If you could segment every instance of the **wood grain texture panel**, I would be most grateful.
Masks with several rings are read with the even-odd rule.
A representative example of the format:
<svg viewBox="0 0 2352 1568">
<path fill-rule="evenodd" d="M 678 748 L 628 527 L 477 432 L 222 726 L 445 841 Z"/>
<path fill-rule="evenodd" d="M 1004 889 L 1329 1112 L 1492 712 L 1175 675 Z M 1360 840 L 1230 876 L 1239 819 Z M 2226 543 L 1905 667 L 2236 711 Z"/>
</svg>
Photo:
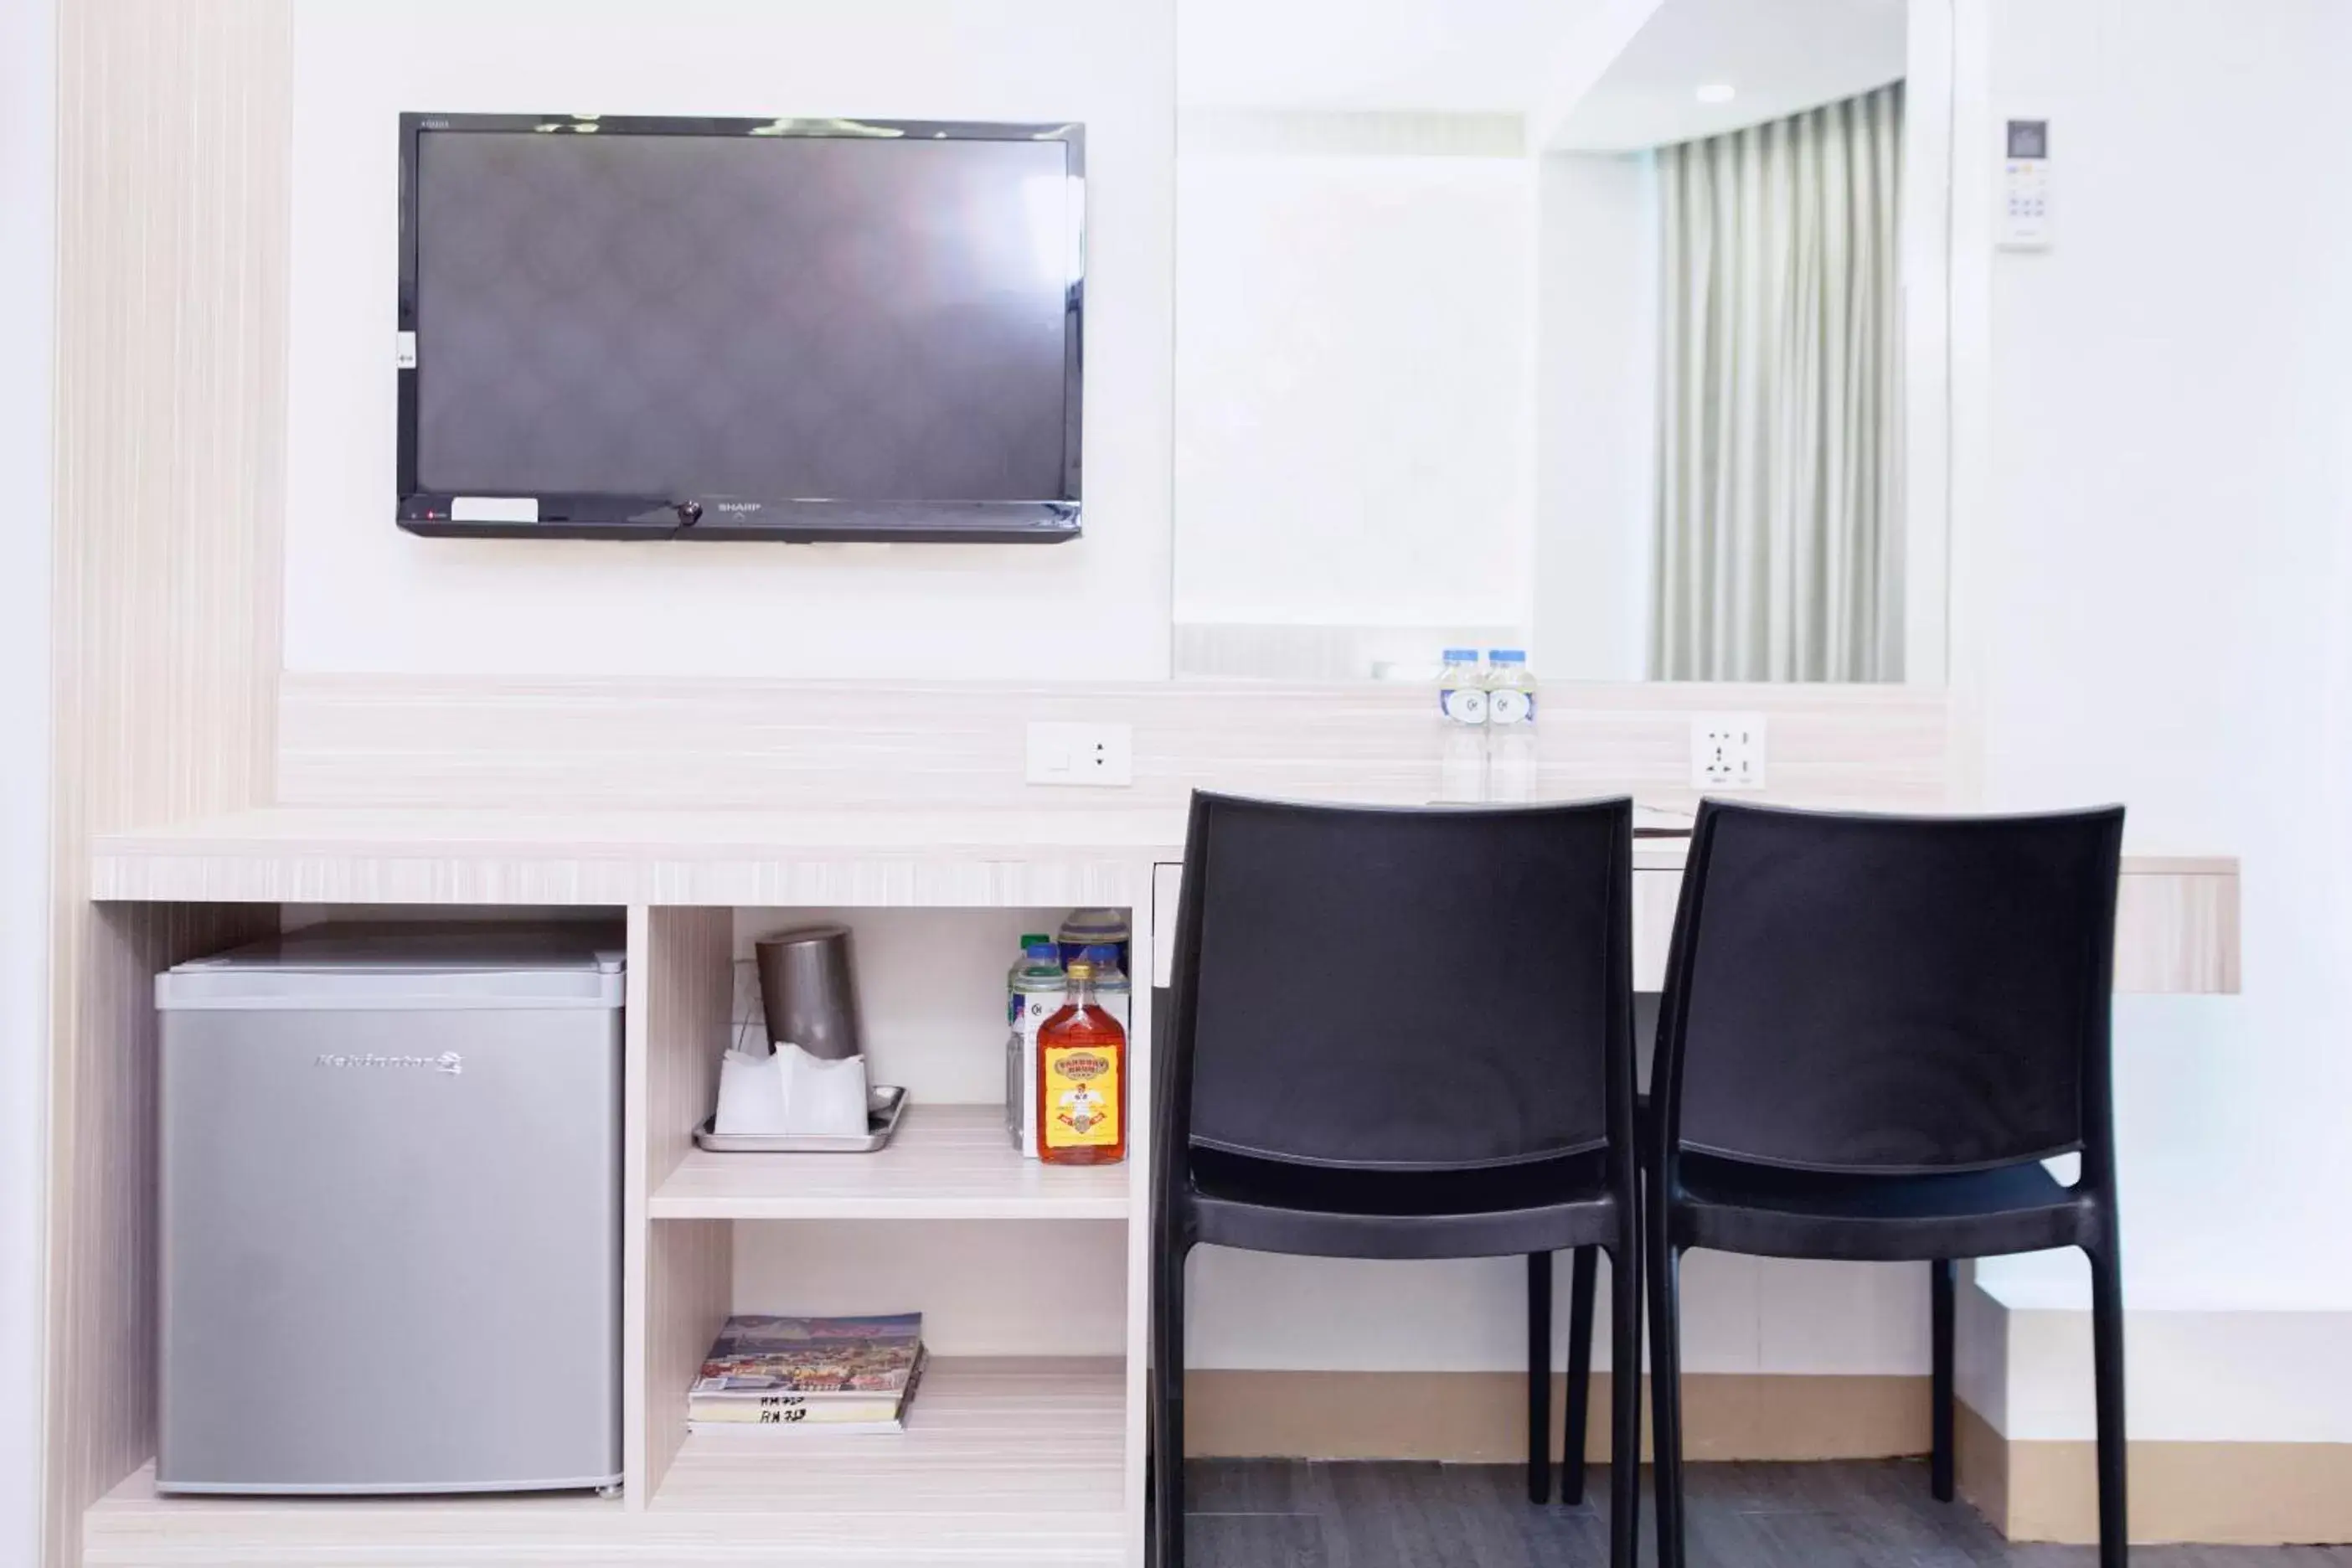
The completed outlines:
<svg viewBox="0 0 2352 1568">
<path fill-rule="evenodd" d="M 724 1220 L 661 1221 L 647 1227 L 645 1360 L 640 1379 L 642 1415 L 635 1428 L 643 1458 L 630 1482 L 630 1507 L 650 1507 L 687 1439 L 686 1394 L 729 1313 L 732 1275 L 733 1227 Z"/>
<path fill-rule="evenodd" d="M 648 1175 L 650 1082 L 651 1071 L 649 982 L 653 968 L 652 910 L 638 903 L 627 908 L 625 919 L 626 969 L 624 992 L 623 1181 L 624 1185 L 622 1413 L 624 1500 L 630 1511 L 642 1510 L 652 1492 L 647 1413 L 655 1357 L 649 1340 L 653 1241 L 646 1200 L 653 1186 Z"/>
<path fill-rule="evenodd" d="M 92 837 L 135 824 L 241 808 L 267 800 L 274 767 L 280 589 L 290 52 L 288 0 L 82 0 L 58 8 L 58 215 L 55 503 L 51 579 L 53 656 L 51 1016 L 43 1552 L 53 1568 L 77 1560 L 82 1510 L 153 1453 L 154 971 L 274 926 L 275 910 L 102 910 L 89 903 Z"/>
<path fill-rule="evenodd" d="M 1313 798 L 1420 802 L 1436 795 L 1437 750 L 1431 691 L 1420 686 L 1175 682 L 1055 685 L 435 678 L 288 673 L 282 683 L 278 799 L 294 805 L 571 808 L 715 807 L 774 809 L 844 803 L 988 806 L 1054 804 L 1117 809 L 1179 805 L 1195 786 Z M 1689 721 L 1696 712 L 1751 709 L 1769 715 L 1769 800 L 1935 810 L 1947 801 L 1948 698 L 1938 691 L 1897 687 L 1612 685 L 1547 686 L 1540 735 L 1543 790 L 1561 797 L 1630 791 L 1660 806 L 1689 805 Z M 1031 720 L 1126 721 L 1135 728 L 1135 786 L 1104 793 L 1024 784 L 1024 724 Z"/>
<path fill-rule="evenodd" d="M 536 813 L 270 807 L 166 829 L 107 835 L 95 843 L 89 885 L 100 899 L 336 903 L 688 904 L 754 907 L 1124 907 L 1150 910 L 1154 895 L 1173 903 L 1184 818 L 1174 809 L 1067 808 L 767 812 Z M 2118 896 L 2117 991 L 2234 994 L 2239 977 L 2237 864 L 2231 857 L 2126 853 Z M 1684 840 L 1646 838 L 1636 845 L 1633 894 L 1636 986 L 1659 987 L 1679 889 Z"/>
<path fill-rule="evenodd" d="M 909 1105 L 889 1147 L 873 1155 L 708 1153 L 693 1148 L 653 1194 L 651 1210 L 655 1220 L 699 1217 L 732 1219 L 1120 1219 L 1129 1215 L 1131 1161 L 1118 1165 L 1057 1169 L 1024 1157 L 1007 1140 L 999 1105 Z"/>
<path fill-rule="evenodd" d="M 1025 908 L 1129 906 L 1139 898 L 1146 872 L 1137 847 L 1182 837 L 1181 814 L 1043 811 L 580 812 L 343 810 L 278 807 L 189 822 L 169 829 L 110 835 L 98 845 L 89 887 L 97 899 L 157 900 L 177 888 L 205 900 L 349 904 L 691 905 L 757 908 L 898 906 Z"/>
<path fill-rule="evenodd" d="M 944 1359 L 933 1364 L 906 1434 L 881 1437 L 779 1442 L 756 1436 L 689 1437 L 648 1510 L 582 1496 L 323 1500 L 158 1498 L 149 1471 L 128 1479 L 87 1517 L 91 1568 L 221 1568 L 344 1562 L 384 1568 L 404 1564 L 601 1565 L 680 1568 L 693 1563 L 866 1564 L 885 1568 L 956 1563 L 1108 1565 L 1120 1562 L 1121 1381 L 1115 1361 Z"/>
<path fill-rule="evenodd" d="M 75 1047 L 53 1062 L 46 1355 L 49 1371 L 45 1515 L 50 1563 L 71 1563 L 83 1508 L 154 1455 L 156 1413 L 158 1016 L 152 1004 L 153 975 L 173 963 L 263 935 L 276 927 L 276 910 L 167 905 L 103 908 L 86 905 L 61 913 L 54 955 L 62 982 L 54 990 L 58 1029 Z"/>
<path fill-rule="evenodd" d="M 1155 1007 L 1152 986 L 1136 986 L 1130 1003 L 1128 1114 L 1130 1127 L 1126 1168 L 1138 1195 L 1127 1230 L 1126 1436 L 1125 1509 L 1127 1524 L 1126 1560 L 1130 1568 L 1147 1568 L 1149 1383 L 1154 1239 L 1150 1219 L 1150 1175 L 1154 1156 Z M 1132 951 L 1150 952 L 1160 946 L 1160 932 L 1174 929 L 1172 912 L 1164 918 L 1156 898 L 1140 901 L 1130 911 Z"/>
<path fill-rule="evenodd" d="M 2120 881 L 2117 904 L 2117 944 L 2115 988 L 2118 993 L 2238 994 L 2241 989 L 2240 877 L 2236 874 L 2128 869 Z"/>
<path fill-rule="evenodd" d="M 878 1441 L 779 1443 L 757 1435 L 693 1436 L 654 1501 L 655 1511 L 763 1515 L 780 1538 L 826 1514 L 876 1519 L 943 1517 L 967 1521 L 1005 1517 L 1042 1540 L 1056 1533 L 1066 1517 L 1080 1527 L 1091 1515 L 1097 1530 L 1116 1524 L 1122 1499 L 1123 1394 L 1119 1362 L 1106 1360 L 941 1358 L 929 1369 L 904 1433 Z"/>
<path fill-rule="evenodd" d="M 733 984 L 731 909 L 679 908 L 632 910 L 632 976 L 643 997 L 635 1101 L 644 1110 L 631 1130 L 629 1208 L 632 1231 L 642 1237 L 643 1273 L 634 1279 L 644 1304 L 635 1372 L 626 1379 L 637 1391 L 637 1416 L 628 1428 L 635 1461 L 629 1468 L 631 1507 L 649 1506 L 687 1436 L 685 1394 L 728 1314 L 732 1283 L 732 1228 L 725 1220 L 653 1220 L 649 1201 L 693 1152 L 692 1130 L 715 1104 L 720 1059 L 729 1044 Z"/>
</svg>

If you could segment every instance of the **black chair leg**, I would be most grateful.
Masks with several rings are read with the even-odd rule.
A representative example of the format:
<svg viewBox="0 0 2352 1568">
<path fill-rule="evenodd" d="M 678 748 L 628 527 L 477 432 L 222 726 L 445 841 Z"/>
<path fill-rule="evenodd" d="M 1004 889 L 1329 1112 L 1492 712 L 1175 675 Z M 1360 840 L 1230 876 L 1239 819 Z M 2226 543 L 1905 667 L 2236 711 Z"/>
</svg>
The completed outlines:
<svg viewBox="0 0 2352 1568">
<path fill-rule="evenodd" d="M 1154 1259 L 1152 1328 L 1150 1483 L 1153 1546 L 1152 1562 L 1160 1568 L 1181 1568 L 1184 1559 L 1184 1434 L 1183 1389 L 1185 1342 L 1185 1265 L 1189 1247 L 1177 1241 L 1162 1240 Z"/>
<path fill-rule="evenodd" d="M 1584 1500 L 1592 1333 L 1595 1304 L 1598 1247 L 1589 1246 L 1575 1248 L 1572 1258 L 1567 1376 L 1563 1431 L 1562 1502 L 1571 1506 L 1580 1505 Z"/>
<path fill-rule="evenodd" d="M 1684 1568 L 1685 1548 L 1683 1526 L 1679 1391 L 1679 1253 L 1668 1240 L 1662 1214 L 1647 1236 L 1651 1327 L 1650 1375 L 1652 1393 L 1654 1482 L 1659 1538 L 1656 1559 L 1660 1568 Z"/>
<path fill-rule="evenodd" d="M 1955 1432 L 1954 1384 L 1955 1330 L 1955 1265 L 1949 1258 L 1931 1262 L 1931 1493 L 1937 1500 L 1950 1502 L 1955 1495 L 1954 1456 Z"/>
<path fill-rule="evenodd" d="M 1634 1568 L 1638 1543 L 1641 1426 L 1641 1251 L 1638 1229 L 1629 1221 L 1619 1246 L 1612 1249 L 1612 1323 L 1611 1568 Z M 1591 1248 L 1578 1253 L 1588 1303 L 1592 1279 Z"/>
<path fill-rule="evenodd" d="M 1553 1316 L 1553 1258 L 1549 1252 L 1527 1255 L 1528 1330 L 1527 1380 L 1528 1415 L 1527 1489 L 1530 1503 L 1547 1503 L 1549 1493 L 1549 1358 Z"/>
<path fill-rule="evenodd" d="M 2097 1249 L 2087 1249 L 2091 1265 L 2100 1568 L 2126 1568 L 2128 1552 L 2128 1523 L 2126 1486 L 2127 1454 L 2125 1403 L 2124 1310 L 2119 1258 L 2112 1241 Z"/>
</svg>

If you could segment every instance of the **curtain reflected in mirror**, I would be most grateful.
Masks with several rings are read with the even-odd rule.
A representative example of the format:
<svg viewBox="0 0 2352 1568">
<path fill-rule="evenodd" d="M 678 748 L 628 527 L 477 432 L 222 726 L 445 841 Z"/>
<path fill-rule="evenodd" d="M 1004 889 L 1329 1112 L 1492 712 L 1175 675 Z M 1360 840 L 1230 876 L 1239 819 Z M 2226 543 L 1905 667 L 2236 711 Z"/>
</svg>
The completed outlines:
<svg viewBox="0 0 2352 1568">
<path fill-rule="evenodd" d="M 1677 144 L 1655 153 L 1662 232 L 1658 455 L 1648 674 L 1663 679 L 1876 681 L 1902 679 L 1904 581 L 1898 215 L 1902 89 L 1897 85 L 1748 130 Z"/>
<path fill-rule="evenodd" d="M 1542 679 L 1883 681 L 1905 679 L 1908 536 L 1904 475 L 1904 0 L 1664 0 L 1629 37 L 1609 7 L 1515 0 L 1179 0 L 1174 663 L 1178 677 L 1307 680 L 1433 678 L 1445 647 L 1526 648 Z"/>
</svg>

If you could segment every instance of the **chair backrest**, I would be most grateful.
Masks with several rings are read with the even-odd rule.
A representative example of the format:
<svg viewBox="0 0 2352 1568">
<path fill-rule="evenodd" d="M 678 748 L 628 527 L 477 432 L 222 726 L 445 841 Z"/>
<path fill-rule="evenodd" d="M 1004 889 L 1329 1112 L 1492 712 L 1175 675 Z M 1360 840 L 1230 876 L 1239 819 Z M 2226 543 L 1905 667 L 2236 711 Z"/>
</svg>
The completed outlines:
<svg viewBox="0 0 2352 1568">
<path fill-rule="evenodd" d="M 2123 808 L 2003 817 L 1906 817 L 1808 812 L 1708 803 L 1698 813 L 1675 928 L 1661 1016 L 1654 1099 L 1661 1101 L 1668 1146 L 1810 1170 L 1885 1174 L 1990 1168 L 2084 1150 L 2086 1177 L 2103 1172 L 2110 1151 L 2108 1059 L 2116 900 Z"/>
<path fill-rule="evenodd" d="M 1162 1152 L 1176 1161 L 1188 1142 L 1263 1159 L 1358 1170 L 1433 1170 L 1510 1164 L 1599 1148 L 1631 1125 L 1630 801 L 1489 808 L 1391 808 L 1280 804 L 1201 793 L 1193 795 L 1160 1095 Z M 1612 1122 L 1612 1072 L 1622 1074 L 1623 1129 Z"/>
</svg>

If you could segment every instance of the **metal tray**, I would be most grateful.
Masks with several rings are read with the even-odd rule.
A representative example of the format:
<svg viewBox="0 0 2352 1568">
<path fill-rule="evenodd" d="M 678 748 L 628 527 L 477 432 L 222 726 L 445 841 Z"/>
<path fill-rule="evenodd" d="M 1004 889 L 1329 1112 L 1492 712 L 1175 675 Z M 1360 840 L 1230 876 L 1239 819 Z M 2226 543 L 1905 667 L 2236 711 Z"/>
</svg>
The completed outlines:
<svg viewBox="0 0 2352 1568">
<path fill-rule="evenodd" d="M 715 1113 L 697 1129 L 694 1141 L 704 1151 L 726 1153 L 825 1152 L 863 1153 L 879 1151 L 890 1142 L 908 1100 L 904 1087 L 869 1086 L 867 1133 L 861 1137 L 811 1135 L 721 1135 L 713 1131 Z"/>
</svg>

